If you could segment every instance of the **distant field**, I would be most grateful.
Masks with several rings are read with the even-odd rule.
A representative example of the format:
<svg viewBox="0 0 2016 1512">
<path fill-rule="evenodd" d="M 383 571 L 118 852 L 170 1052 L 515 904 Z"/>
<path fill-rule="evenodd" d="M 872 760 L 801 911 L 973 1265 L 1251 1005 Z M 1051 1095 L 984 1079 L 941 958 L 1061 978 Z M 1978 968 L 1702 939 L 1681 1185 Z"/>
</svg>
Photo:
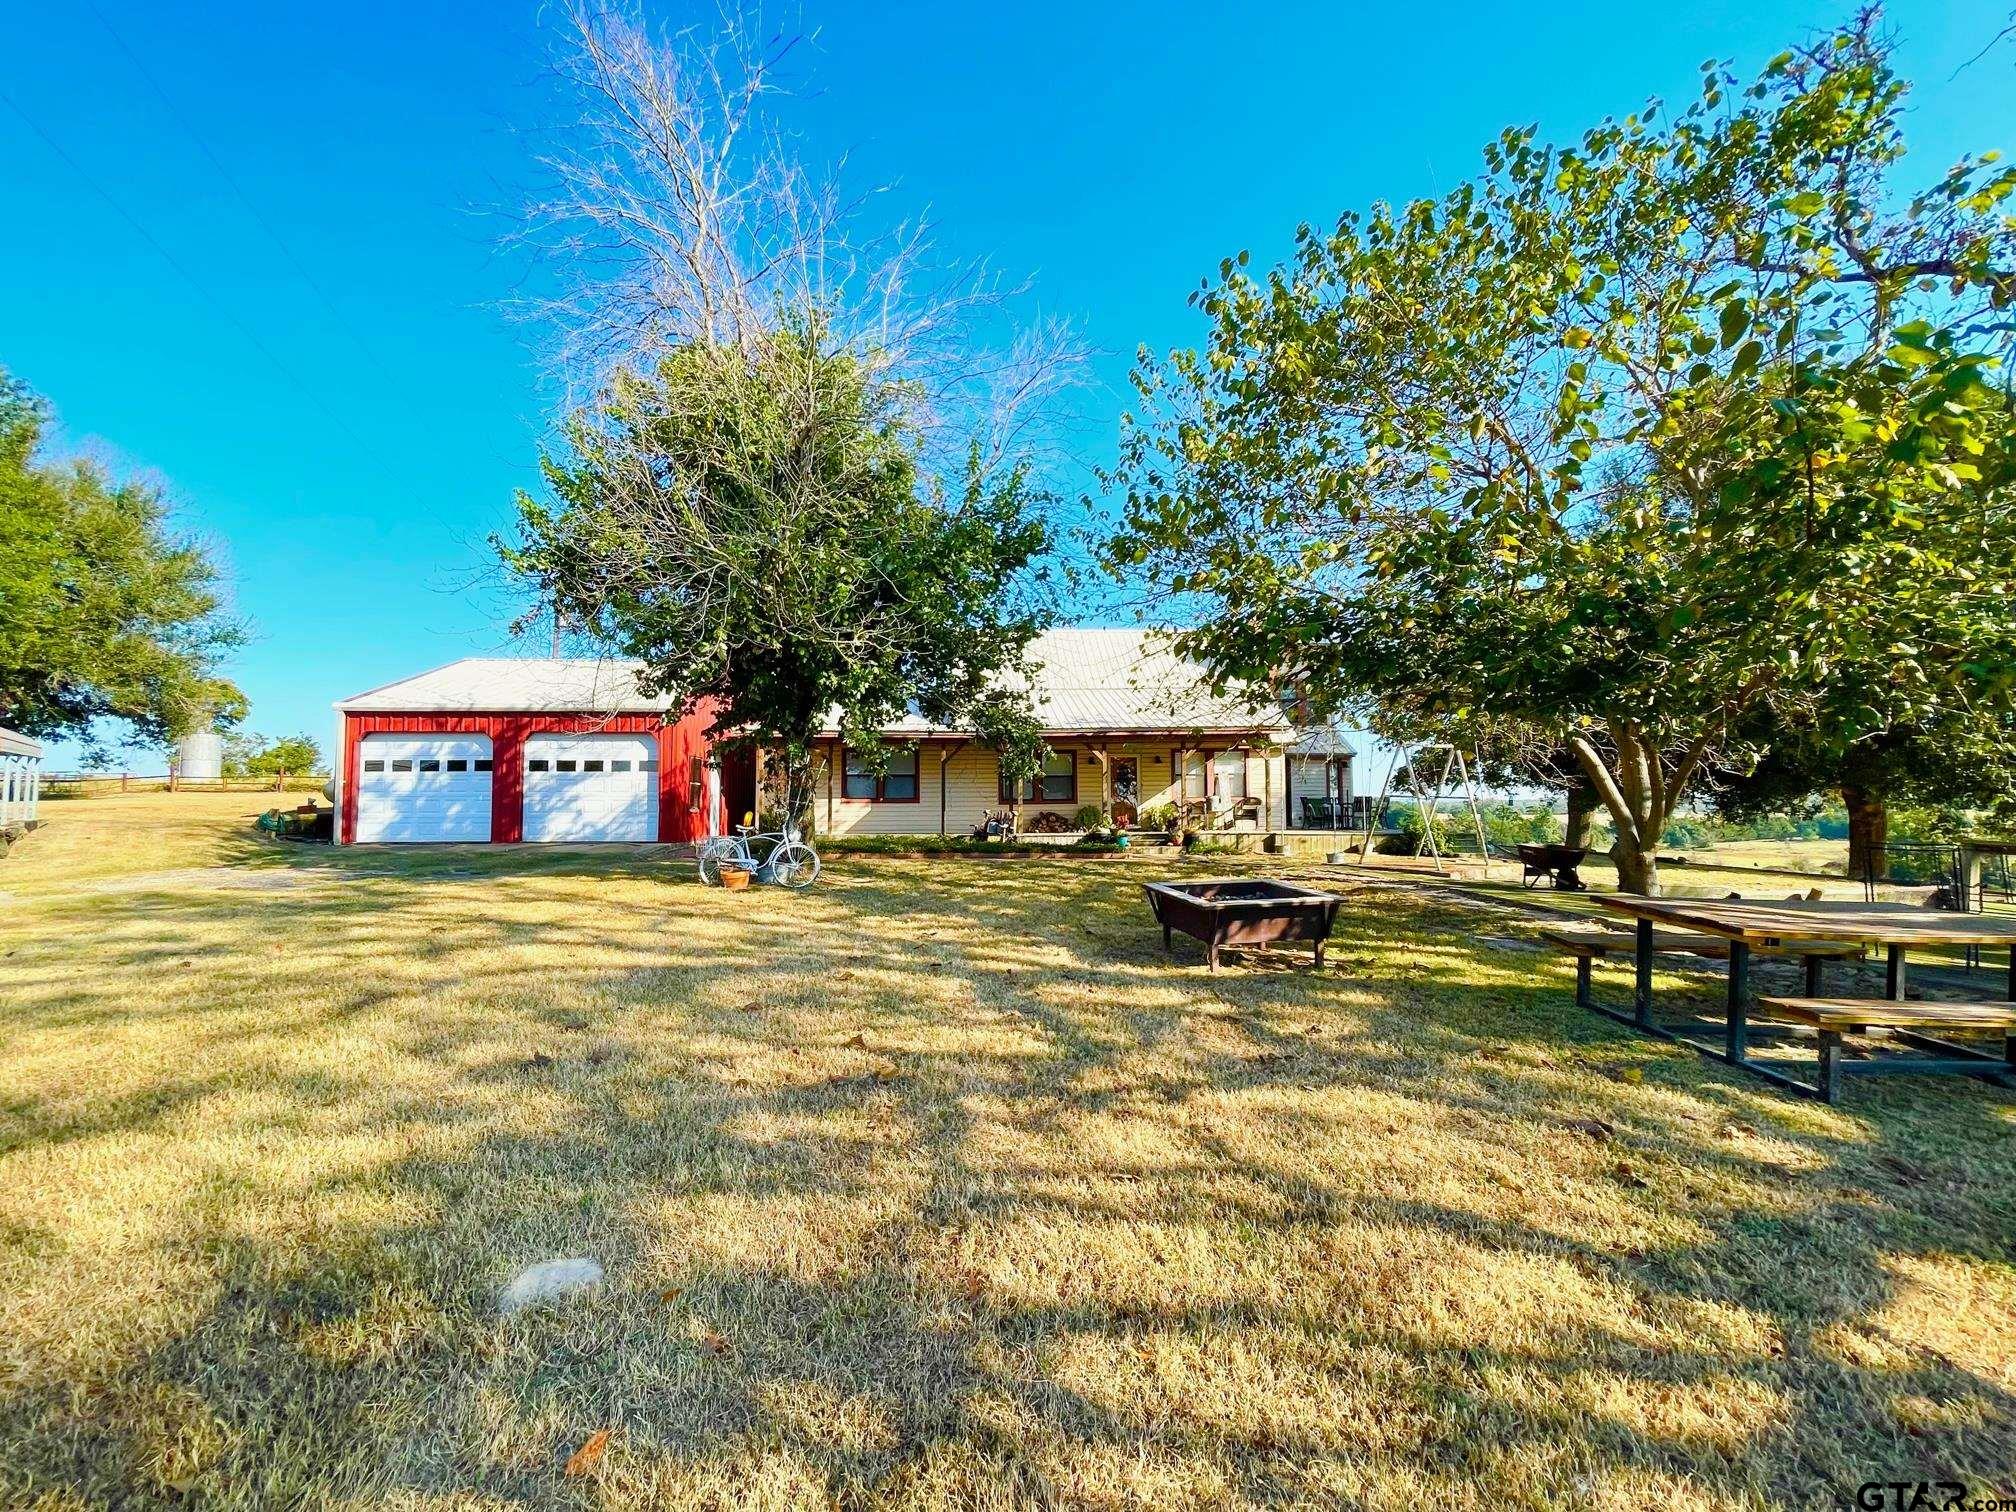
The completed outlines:
<svg viewBox="0 0 2016 1512">
<path fill-rule="evenodd" d="M 1685 856 L 1692 863 L 1710 864 L 1722 868 L 1764 868 L 1837 875 L 1845 875 L 1848 853 L 1847 840 L 1764 840 L 1730 841 L 1703 848 L 1675 850 L 1671 853 Z"/>
</svg>

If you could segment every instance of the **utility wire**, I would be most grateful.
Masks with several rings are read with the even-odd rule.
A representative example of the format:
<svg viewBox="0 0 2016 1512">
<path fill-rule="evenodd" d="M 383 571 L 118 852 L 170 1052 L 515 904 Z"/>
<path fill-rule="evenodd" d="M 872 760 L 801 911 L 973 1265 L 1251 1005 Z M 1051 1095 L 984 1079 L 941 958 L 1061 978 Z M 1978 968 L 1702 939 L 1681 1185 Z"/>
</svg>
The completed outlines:
<svg viewBox="0 0 2016 1512">
<path fill-rule="evenodd" d="M 317 398 L 301 378 L 253 331 L 227 307 L 134 215 L 82 167 L 13 97 L 0 90 L 0 98 L 88 188 L 107 204 L 145 243 L 187 282 L 207 304 L 237 330 L 240 335 L 284 376 L 301 388 L 312 401 Z M 339 418 L 331 415 L 331 419 L 342 425 Z"/>
<path fill-rule="evenodd" d="M 87 8 L 158 98 L 170 116 L 190 138 L 257 225 L 279 251 L 289 268 L 313 291 L 336 325 L 340 327 L 384 379 L 391 382 L 390 371 L 338 308 L 330 296 L 261 211 L 212 148 L 98 6 L 87 2 Z"/>
</svg>

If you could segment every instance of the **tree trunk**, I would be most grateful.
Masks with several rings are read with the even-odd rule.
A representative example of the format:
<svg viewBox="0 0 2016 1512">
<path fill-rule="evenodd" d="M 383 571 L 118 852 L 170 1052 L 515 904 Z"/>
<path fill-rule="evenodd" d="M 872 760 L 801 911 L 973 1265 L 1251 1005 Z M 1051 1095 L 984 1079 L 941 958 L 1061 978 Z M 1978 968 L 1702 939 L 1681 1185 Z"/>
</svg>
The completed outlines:
<svg viewBox="0 0 2016 1512">
<path fill-rule="evenodd" d="M 1601 806 L 1601 798 L 1594 786 L 1584 777 L 1578 777 L 1567 789 L 1567 814 L 1565 823 L 1564 844 L 1587 850 L 1592 845 L 1595 815 Z"/>
<path fill-rule="evenodd" d="M 1614 839 L 1609 855 L 1616 868 L 1620 891 L 1656 897 L 1659 888 L 1656 847 L 1673 799 L 1662 800 L 1664 784 L 1656 780 L 1642 743 L 1628 730 L 1618 735 L 1619 755 L 1616 771 L 1611 770 L 1591 743 L 1580 738 L 1573 742 L 1583 783 L 1600 797 L 1611 817 Z"/>
<path fill-rule="evenodd" d="M 1845 786 L 1840 790 L 1848 816 L 1849 838 L 1848 875 L 1860 879 L 1873 875 L 1880 878 L 1887 868 L 1887 804 L 1881 796 L 1859 787 Z"/>
<path fill-rule="evenodd" d="M 1609 854 L 1617 870 L 1619 891 L 1647 896 L 1657 896 L 1659 888 L 1656 847 L 1639 847 L 1635 841 L 1620 830 Z"/>
</svg>

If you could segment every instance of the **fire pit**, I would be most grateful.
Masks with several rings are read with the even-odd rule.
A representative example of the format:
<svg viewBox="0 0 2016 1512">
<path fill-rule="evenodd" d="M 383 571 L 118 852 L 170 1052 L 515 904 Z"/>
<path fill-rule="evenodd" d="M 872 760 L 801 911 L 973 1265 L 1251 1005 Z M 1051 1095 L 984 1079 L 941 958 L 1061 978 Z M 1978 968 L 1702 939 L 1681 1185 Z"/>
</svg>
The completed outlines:
<svg viewBox="0 0 2016 1512">
<path fill-rule="evenodd" d="M 1227 945 L 1256 945 L 1299 940 L 1313 942 L 1315 967 L 1321 970 L 1325 943 L 1342 900 L 1333 895 L 1284 881 L 1242 878 L 1144 884 L 1144 892 L 1164 934 L 1165 950 L 1172 949 L 1172 931 L 1179 930 L 1205 944 L 1209 968 L 1216 970 L 1220 948 Z"/>
</svg>

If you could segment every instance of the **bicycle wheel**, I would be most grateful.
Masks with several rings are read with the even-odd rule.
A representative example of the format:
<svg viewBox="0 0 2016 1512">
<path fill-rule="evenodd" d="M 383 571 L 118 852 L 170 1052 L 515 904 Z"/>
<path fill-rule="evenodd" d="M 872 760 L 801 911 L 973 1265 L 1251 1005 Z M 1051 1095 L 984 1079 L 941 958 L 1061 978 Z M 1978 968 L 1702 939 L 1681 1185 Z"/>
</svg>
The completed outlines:
<svg viewBox="0 0 2016 1512">
<path fill-rule="evenodd" d="M 701 843 L 697 853 L 699 877 L 703 885 L 714 886 L 719 885 L 719 865 L 721 861 L 739 856 L 739 847 L 734 840 L 723 837 L 715 837 Z"/>
<path fill-rule="evenodd" d="M 778 885 L 795 890 L 801 890 L 812 885 L 819 875 L 821 863 L 816 851 L 802 842 L 791 841 L 779 845 L 771 854 L 766 867 L 770 880 Z"/>
</svg>

